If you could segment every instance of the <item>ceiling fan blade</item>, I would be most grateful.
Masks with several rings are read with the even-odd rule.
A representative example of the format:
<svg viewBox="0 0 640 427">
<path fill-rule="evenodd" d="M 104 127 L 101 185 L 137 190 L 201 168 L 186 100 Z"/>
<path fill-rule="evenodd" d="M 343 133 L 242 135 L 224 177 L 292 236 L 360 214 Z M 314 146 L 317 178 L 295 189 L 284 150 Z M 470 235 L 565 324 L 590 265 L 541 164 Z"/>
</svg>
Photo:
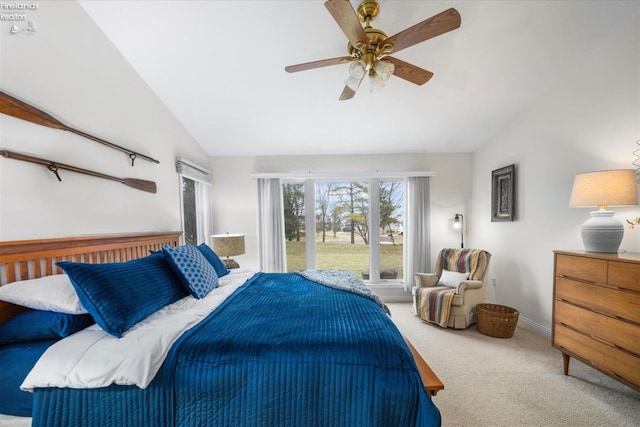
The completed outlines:
<svg viewBox="0 0 640 427">
<path fill-rule="evenodd" d="M 345 86 L 345 87 L 341 94 L 339 98 L 339 100 L 346 100 L 350 99 L 354 97 L 356 92 L 347 86 Z"/>
<path fill-rule="evenodd" d="M 343 56 L 345 57 L 340 57 L 309 62 L 300 64 L 292 65 L 285 67 L 285 70 L 290 73 L 312 69 L 341 64 L 350 62 L 354 60 L 354 58 L 350 56 Z"/>
<path fill-rule="evenodd" d="M 390 42 L 394 47 L 392 52 L 394 53 L 429 39 L 440 35 L 460 27 L 461 23 L 461 19 L 460 15 L 456 9 L 450 8 L 430 18 L 404 30 L 386 39 L 385 43 Z"/>
<path fill-rule="evenodd" d="M 364 30 L 356 12 L 353 8 L 348 0 L 326 0 L 325 6 L 345 35 L 353 47 L 357 47 L 361 43 L 367 45 L 369 44 L 369 40 Z"/>
<path fill-rule="evenodd" d="M 384 60 L 387 60 L 394 64 L 395 68 L 393 74 L 395 76 L 406 80 L 417 85 L 422 85 L 431 79 L 433 73 L 411 64 L 393 57 L 385 57 Z"/>
</svg>

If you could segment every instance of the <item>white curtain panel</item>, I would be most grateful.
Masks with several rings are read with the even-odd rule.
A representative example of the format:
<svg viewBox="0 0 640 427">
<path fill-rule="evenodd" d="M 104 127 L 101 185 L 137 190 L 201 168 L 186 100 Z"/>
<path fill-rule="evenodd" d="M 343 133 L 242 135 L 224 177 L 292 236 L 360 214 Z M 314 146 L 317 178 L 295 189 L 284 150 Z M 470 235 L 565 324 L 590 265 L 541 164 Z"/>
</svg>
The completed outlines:
<svg viewBox="0 0 640 427">
<path fill-rule="evenodd" d="M 430 222 L 430 186 L 429 177 L 409 177 L 406 181 L 406 218 L 404 230 L 405 257 L 404 276 L 404 287 L 405 291 L 410 292 L 413 285 L 415 272 L 431 272 L 431 258 L 429 224 Z"/>
<path fill-rule="evenodd" d="M 208 186 L 200 182 L 196 182 L 195 191 L 196 189 L 196 205 L 197 213 L 196 217 L 197 225 L 197 234 L 198 244 L 205 243 L 210 244 L 210 225 L 209 192 Z"/>
<path fill-rule="evenodd" d="M 282 188 L 280 179 L 276 178 L 257 178 L 258 194 L 258 232 L 259 248 L 260 270 L 266 272 L 286 272 L 286 252 L 284 226 L 284 216 Z"/>
</svg>

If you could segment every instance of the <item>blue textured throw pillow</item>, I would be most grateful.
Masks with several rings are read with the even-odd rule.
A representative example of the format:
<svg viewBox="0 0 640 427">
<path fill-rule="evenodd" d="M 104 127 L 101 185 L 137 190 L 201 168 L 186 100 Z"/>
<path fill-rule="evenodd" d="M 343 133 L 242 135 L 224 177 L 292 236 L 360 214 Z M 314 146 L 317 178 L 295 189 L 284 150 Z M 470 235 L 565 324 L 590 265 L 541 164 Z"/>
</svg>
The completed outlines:
<svg viewBox="0 0 640 427">
<path fill-rule="evenodd" d="M 52 340 L 63 338 L 87 327 L 96 322 L 90 314 L 84 314 L 76 315 L 49 311 L 31 310 L 20 314 L 0 324 L 0 345 L 33 341 Z"/>
<path fill-rule="evenodd" d="M 122 263 L 89 264 L 69 262 L 61 262 L 57 263 L 69 276 L 81 302 L 93 317 L 98 325 L 108 333 L 120 338 L 123 332 L 163 307 L 188 295 L 162 254 L 153 254 L 146 257 Z"/>
<path fill-rule="evenodd" d="M 182 280 L 183 285 L 195 298 L 200 299 L 206 296 L 210 291 L 218 286 L 219 280 L 214 268 L 209 262 L 195 246 L 189 245 L 174 247 L 163 245 L 163 251 L 169 264 L 171 265 L 174 271 Z"/>
<path fill-rule="evenodd" d="M 197 248 L 215 269 L 216 273 L 219 278 L 229 274 L 229 270 L 224 263 L 214 251 L 207 245 L 207 244 L 203 243 L 199 245 L 198 244 Z"/>
</svg>

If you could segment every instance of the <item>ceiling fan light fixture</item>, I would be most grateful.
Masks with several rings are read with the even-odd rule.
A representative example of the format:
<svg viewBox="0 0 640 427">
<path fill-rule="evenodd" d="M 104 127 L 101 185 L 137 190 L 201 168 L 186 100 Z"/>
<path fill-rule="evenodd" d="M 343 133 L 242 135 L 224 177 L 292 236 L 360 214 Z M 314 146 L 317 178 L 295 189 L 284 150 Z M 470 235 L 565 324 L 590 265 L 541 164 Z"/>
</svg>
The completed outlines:
<svg viewBox="0 0 640 427">
<path fill-rule="evenodd" d="M 362 59 L 360 59 L 360 60 L 352 62 L 349 67 L 349 75 L 356 78 L 361 79 L 365 74 L 367 70 L 367 62 Z"/>
<path fill-rule="evenodd" d="M 384 60 L 380 60 L 375 63 L 374 68 L 376 74 L 380 77 L 382 81 L 386 81 L 390 79 L 395 69 L 394 64 L 389 61 Z"/>
<path fill-rule="evenodd" d="M 380 75 L 373 70 L 369 73 L 369 80 L 370 92 L 375 92 L 379 91 L 384 88 L 385 84 L 384 80 L 380 77 Z"/>
<path fill-rule="evenodd" d="M 364 78 L 365 74 L 360 75 L 359 77 L 351 75 L 345 82 L 345 85 L 355 92 L 357 91 L 361 83 Z"/>
</svg>

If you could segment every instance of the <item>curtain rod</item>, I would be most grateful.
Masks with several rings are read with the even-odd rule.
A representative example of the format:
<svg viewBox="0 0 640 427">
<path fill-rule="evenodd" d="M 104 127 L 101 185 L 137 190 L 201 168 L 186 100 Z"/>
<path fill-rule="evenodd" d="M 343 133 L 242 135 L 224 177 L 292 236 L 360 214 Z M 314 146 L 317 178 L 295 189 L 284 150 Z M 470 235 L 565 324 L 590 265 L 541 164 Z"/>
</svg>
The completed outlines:
<svg viewBox="0 0 640 427">
<path fill-rule="evenodd" d="M 250 175 L 253 179 L 264 178 L 304 179 L 325 178 L 358 178 L 362 179 L 369 178 L 397 178 L 420 177 L 430 177 L 435 175 L 435 172 L 429 171 L 383 171 L 377 170 L 375 171 L 304 171 L 282 172 L 255 172 Z"/>
</svg>

